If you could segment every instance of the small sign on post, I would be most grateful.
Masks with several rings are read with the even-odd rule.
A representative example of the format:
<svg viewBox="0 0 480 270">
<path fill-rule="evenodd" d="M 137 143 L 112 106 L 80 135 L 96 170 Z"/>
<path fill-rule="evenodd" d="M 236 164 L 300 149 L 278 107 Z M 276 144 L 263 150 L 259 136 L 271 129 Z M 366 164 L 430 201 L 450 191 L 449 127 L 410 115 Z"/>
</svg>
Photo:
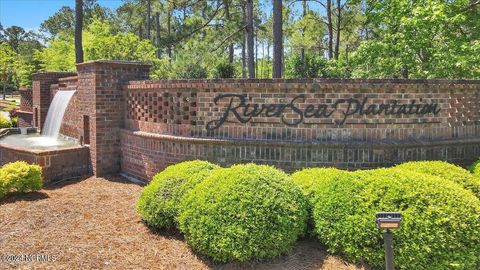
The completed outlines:
<svg viewBox="0 0 480 270">
<path fill-rule="evenodd" d="M 394 270 L 394 263 L 393 242 L 393 235 L 391 231 L 392 229 L 396 229 L 400 228 L 401 224 L 401 213 L 397 212 L 380 212 L 376 214 L 376 225 L 378 229 L 383 230 L 383 234 L 385 250 L 385 258 L 386 270 Z"/>
</svg>

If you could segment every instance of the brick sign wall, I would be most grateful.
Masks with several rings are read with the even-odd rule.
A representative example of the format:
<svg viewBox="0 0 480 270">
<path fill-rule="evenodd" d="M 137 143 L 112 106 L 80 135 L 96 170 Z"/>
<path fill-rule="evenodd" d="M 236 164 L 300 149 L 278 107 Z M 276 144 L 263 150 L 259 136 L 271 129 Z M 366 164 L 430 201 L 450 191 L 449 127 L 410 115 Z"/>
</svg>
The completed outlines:
<svg viewBox="0 0 480 270">
<path fill-rule="evenodd" d="M 146 180 L 168 164 L 188 159 L 200 158 L 226 164 L 251 161 L 276 165 L 291 170 L 309 166 L 334 166 L 346 168 L 358 168 L 386 166 L 406 160 L 429 159 L 439 159 L 455 161 L 461 163 L 480 155 L 479 145 L 476 141 L 480 135 L 480 81 L 448 81 L 331 80 L 179 80 L 175 81 L 133 81 L 125 86 L 126 98 L 125 130 L 122 135 L 122 168 L 131 174 Z"/>
<path fill-rule="evenodd" d="M 61 132 L 89 144 L 89 166 L 95 175 L 122 172 L 147 181 L 156 173 L 171 164 L 186 160 L 201 159 L 212 161 L 224 166 L 242 162 L 253 162 L 277 166 L 290 171 L 306 167 L 321 166 L 333 166 L 350 169 L 389 166 L 408 160 L 446 160 L 465 165 L 480 157 L 480 81 L 419 80 L 181 80 L 147 81 L 149 67 L 143 64 L 119 61 L 94 61 L 77 65 L 78 77 L 69 74 L 36 74 L 33 84 L 33 111 L 38 110 L 39 117 L 34 124 L 39 127 L 52 96 L 58 90 L 77 89 L 64 117 Z"/>
</svg>

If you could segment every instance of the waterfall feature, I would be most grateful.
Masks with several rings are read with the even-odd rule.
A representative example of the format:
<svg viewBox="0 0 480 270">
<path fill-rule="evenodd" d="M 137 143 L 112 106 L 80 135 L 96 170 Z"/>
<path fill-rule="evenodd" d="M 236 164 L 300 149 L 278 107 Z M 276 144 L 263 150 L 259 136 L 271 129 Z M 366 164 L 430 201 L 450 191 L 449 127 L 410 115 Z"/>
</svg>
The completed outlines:
<svg viewBox="0 0 480 270">
<path fill-rule="evenodd" d="M 64 114 L 69 103 L 71 99 L 75 92 L 75 90 L 70 90 L 66 91 L 62 90 L 56 93 L 52 101 L 48 111 L 44 126 L 42 131 L 42 135 L 47 137 L 54 138 L 58 138 Z"/>
</svg>

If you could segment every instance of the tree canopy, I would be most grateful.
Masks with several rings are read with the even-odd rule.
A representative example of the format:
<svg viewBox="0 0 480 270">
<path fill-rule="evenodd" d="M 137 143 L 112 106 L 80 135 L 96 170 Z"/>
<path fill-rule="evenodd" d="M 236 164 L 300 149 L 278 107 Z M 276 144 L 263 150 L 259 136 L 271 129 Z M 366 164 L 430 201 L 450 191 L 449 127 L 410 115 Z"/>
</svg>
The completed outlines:
<svg viewBox="0 0 480 270">
<path fill-rule="evenodd" d="M 125 0 L 118 9 L 112 10 L 102 7 L 94 0 L 86 0 L 84 4 L 83 48 L 85 61 L 99 59 L 137 60 L 153 64 L 152 78 L 246 77 L 271 78 L 273 65 L 274 45 L 282 41 L 283 60 L 277 64 L 283 65 L 282 76 L 288 78 L 315 77 L 370 78 L 435 78 L 480 79 L 480 2 L 471 0 L 423 0 L 419 1 L 407 0 L 294 0 L 282 1 L 282 15 L 273 20 L 273 5 L 276 0 L 209 0 L 201 1 Z M 29 74 L 38 70 L 57 71 L 75 71 L 74 29 L 75 23 L 75 9 L 63 6 L 40 25 L 41 33 L 29 32 L 18 26 L 4 28 L 0 25 L 0 74 L 2 81 L 18 86 L 31 84 Z M 274 40 L 273 30 L 281 22 L 283 31 L 281 38 Z"/>
</svg>

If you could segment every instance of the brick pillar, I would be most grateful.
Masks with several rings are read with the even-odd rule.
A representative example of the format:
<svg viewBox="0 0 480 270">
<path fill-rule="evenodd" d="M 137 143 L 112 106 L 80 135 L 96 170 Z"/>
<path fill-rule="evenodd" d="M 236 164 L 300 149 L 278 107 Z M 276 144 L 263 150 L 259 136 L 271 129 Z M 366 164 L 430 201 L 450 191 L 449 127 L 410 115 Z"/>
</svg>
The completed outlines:
<svg viewBox="0 0 480 270">
<path fill-rule="evenodd" d="M 124 127 L 125 95 L 123 85 L 132 80 L 141 80 L 148 79 L 149 71 L 149 65 L 134 62 L 98 60 L 79 64 L 77 64 L 78 79 L 77 90 L 77 97 L 79 112 L 83 120 L 88 126 L 83 125 L 83 138 L 87 137 L 86 131 L 89 133 L 90 153 L 93 175 L 100 176 L 112 173 L 118 173 L 120 170 L 120 129 Z"/>
<path fill-rule="evenodd" d="M 32 74 L 32 84 L 33 114 L 33 125 L 38 128 L 42 129 L 46 118 L 51 101 L 52 97 L 50 95 L 50 88 L 51 84 L 57 84 L 59 78 L 67 77 L 76 75 L 76 73 L 68 72 L 41 72 L 39 73 Z"/>
</svg>

